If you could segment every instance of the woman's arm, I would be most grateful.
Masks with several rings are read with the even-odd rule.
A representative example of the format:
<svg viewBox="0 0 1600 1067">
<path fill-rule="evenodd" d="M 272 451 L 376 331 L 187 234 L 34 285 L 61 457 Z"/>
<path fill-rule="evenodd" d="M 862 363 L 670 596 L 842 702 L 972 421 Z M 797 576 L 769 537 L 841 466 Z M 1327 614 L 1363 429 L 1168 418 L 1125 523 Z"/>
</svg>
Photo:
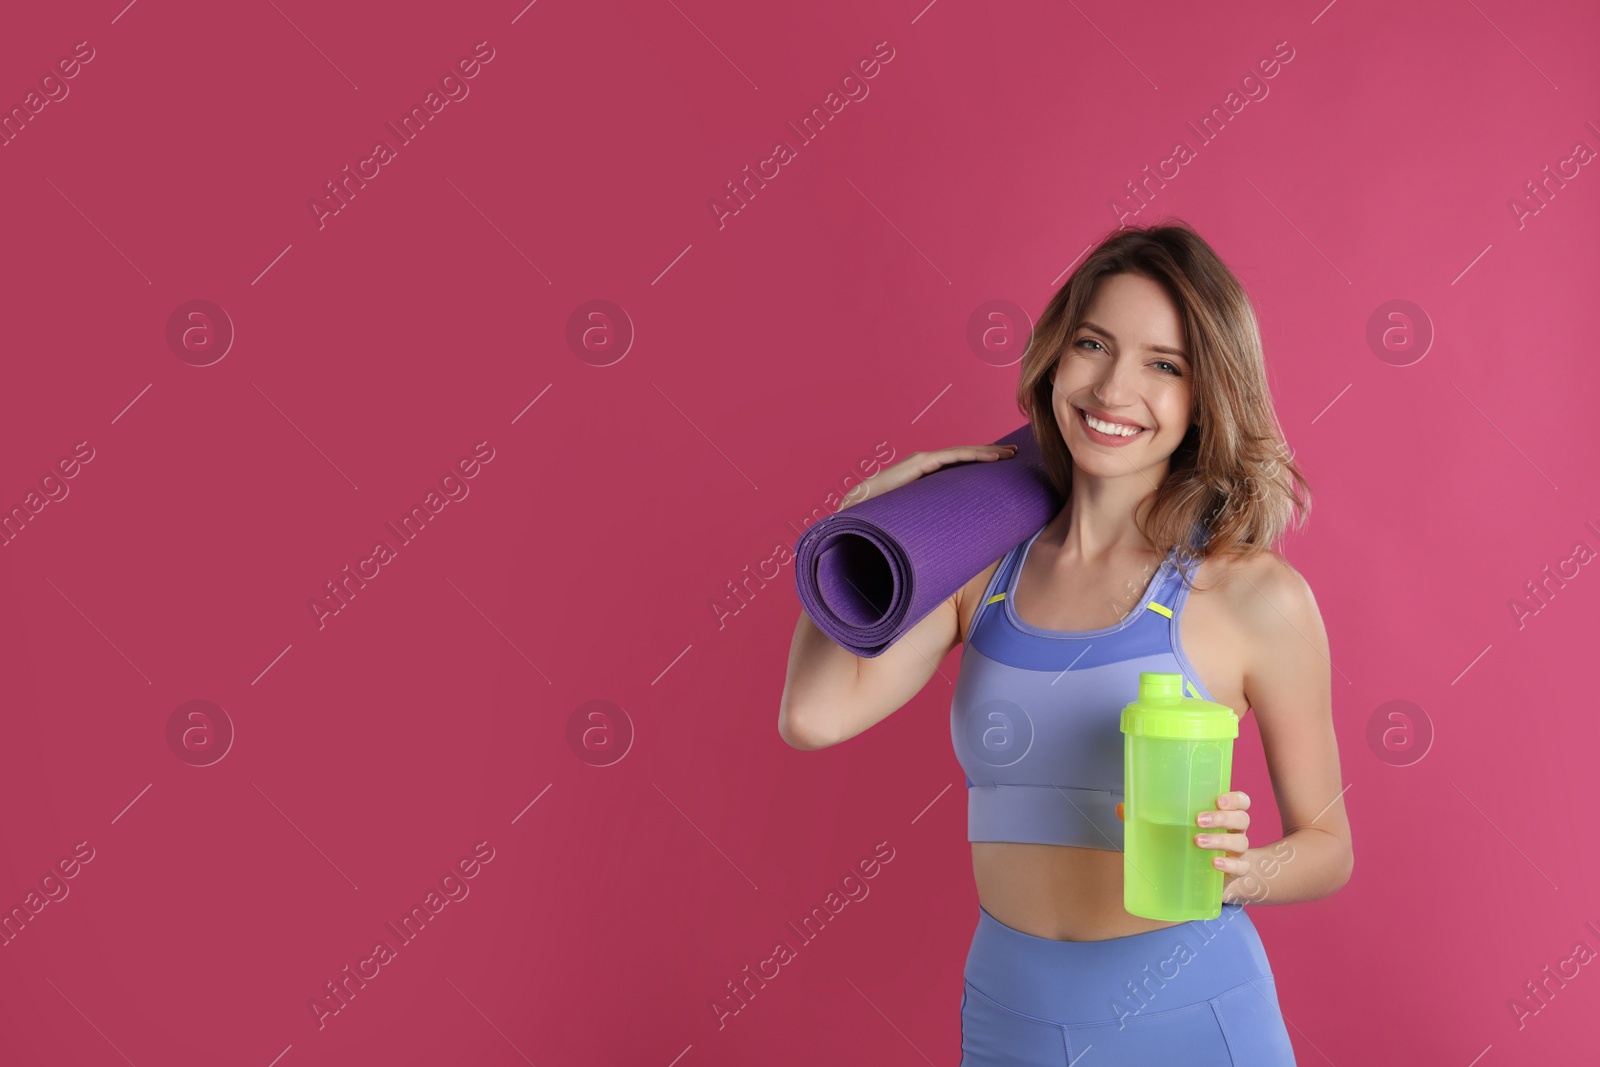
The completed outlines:
<svg viewBox="0 0 1600 1067">
<path fill-rule="evenodd" d="M 1246 849 L 1225 882 L 1224 899 L 1260 903 L 1291 903 L 1318 899 L 1333 894 L 1349 880 L 1353 870 L 1353 853 L 1331 708 L 1331 664 L 1327 635 L 1313 593 L 1303 577 L 1276 554 L 1267 553 L 1242 570 L 1229 598 L 1248 640 L 1244 693 L 1255 715 L 1285 834 L 1279 841 Z"/>
<path fill-rule="evenodd" d="M 828 747 L 857 735 L 899 709 L 921 690 L 960 639 L 959 624 L 962 587 L 876 657 L 859 657 L 831 641 L 802 610 L 796 624 L 779 711 L 778 732 L 787 744 L 805 750 Z M 879 496 L 950 464 L 974 461 L 993 462 L 1016 455 L 1016 445 L 977 445 L 914 453 L 892 467 L 884 468 L 851 490 L 839 511 L 873 496 Z"/>
<path fill-rule="evenodd" d="M 958 641 L 958 593 L 948 598 L 875 658 L 858 657 L 837 645 L 821 631 L 803 610 L 797 620 L 779 712 L 779 735 L 793 747 L 808 750 L 828 747 L 855 736 L 891 715 L 920 692 Z"/>
</svg>

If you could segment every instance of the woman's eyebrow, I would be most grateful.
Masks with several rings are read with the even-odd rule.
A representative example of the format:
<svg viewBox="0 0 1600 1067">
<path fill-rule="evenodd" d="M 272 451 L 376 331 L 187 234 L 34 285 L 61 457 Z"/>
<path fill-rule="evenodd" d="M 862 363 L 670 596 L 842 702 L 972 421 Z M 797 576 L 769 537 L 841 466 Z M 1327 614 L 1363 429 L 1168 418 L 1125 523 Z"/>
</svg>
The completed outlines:
<svg viewBox="0 0 1600 1067">
<path fill-rule="evenodd" d="M 1187 354 L 1181 350 L 1167 346 L 1146 344 L 1144 347 L 1149 350 L 1181 357 L 1187 359 Z M 1114 343 L 1118 342 L 1114 335 L 1102 327 L 1087 321 L 1080 322 L 1080 328 L 1088 329 L 1100 334 Z"/>
</svg>

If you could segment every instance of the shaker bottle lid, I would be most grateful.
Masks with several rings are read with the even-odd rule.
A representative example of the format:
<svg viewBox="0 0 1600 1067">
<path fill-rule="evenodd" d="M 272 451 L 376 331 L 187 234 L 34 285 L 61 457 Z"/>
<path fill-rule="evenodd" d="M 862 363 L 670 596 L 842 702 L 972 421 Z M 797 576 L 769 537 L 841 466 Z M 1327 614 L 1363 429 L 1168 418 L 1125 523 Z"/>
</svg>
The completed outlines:
<svg viewBox="0 0 1600 1067">
<path fill-rule="evenodd" d="M 1125 706 L 1121 715 L 1121 731 L 1129 735 L 1187 740 L 1237 738 L 1239 718 L 1230 707 L 1216 702 L 1183 695 L 1184 675 L 1176 673 L 1140 672 L 1139 699 Z"/>
</svg>

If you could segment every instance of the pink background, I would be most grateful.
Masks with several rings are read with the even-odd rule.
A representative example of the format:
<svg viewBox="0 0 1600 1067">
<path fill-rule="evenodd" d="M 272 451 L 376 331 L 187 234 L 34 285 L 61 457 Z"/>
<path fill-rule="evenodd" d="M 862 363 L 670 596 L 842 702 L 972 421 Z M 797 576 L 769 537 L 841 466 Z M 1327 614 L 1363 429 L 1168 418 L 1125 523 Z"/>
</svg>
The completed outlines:
<svg viewBox="0 0 1600 1067">
<path fill-rule="evenodd" d="M 775 721 L 797 604 L 792 567 L 731 597 L 885 441 L 895 454 L 992 440 L 1016 427 L 1014 351 L 972 348 L 973 312 L 995 299 L 1037 314 L 1142 172 L 1186 139 L 1197 156 L 1124 223 L 1183 217 L 1216 246 L 1256 302 L 1279 416 L 1316 495 L 1310 526 L 1281 546 L 1316 590 L 1332 642 L 1335 714 L 1358 864 L 1350 885 L 1323 901 L 1254 909 L 1301 1064 L 1537 1064 L 1593 1055 L 1600 972 L 1584 965 L 1520 1027 L 1509 1004 L 1582 943 L 1600 951 L 1600 876 L 1593 840 L 1595 614 L 1600 602 L 1595 342 L 1577 310 L 1593 301 L 1600 174 L 1566 159 L 1600 145 L 1594 9 L 1577 3 L 1009 4 L 470 3 L 466 4 L 111 3 L 18 7 L 0 38 L 0 102 L 11 109 L 81 40 L 95 55 L 0 153 L 6 218 L 0 508 L 15 508 L 83 440 L 94 456 L 0 553 L 5 743 L 0 750 L 0 906 L 16 908 L 81 841 L 94 855 L 0 952 L 0 1063 L 103 1064 L 957 1064 L 962 963 L 978 912 L 948 718 L 956 655 L 906 708 L 850 743 L 810 754 L 783 745 Z M 494 55 L 418 136 L 319 228 L 308 203 L 484 40 Z M 320 627 L 308 605 L 482 441 L 493 456 L 420 535 Z M 883 841 L 894 856 L 815 941 L 720 1029 L 711 1004 Z M 310 1003 L 482 841 L 493 855 L 411 943 L 320 1025 Z M 174 310 L 199 298 L 220 306 L 237 335 L 220 362 L 191 366 L 166 340 Z M 811 144 L 788 129 L 882 43 L 892 57 Z M 1280 835 L 1253 718 L 1239 741 L 1234 784 L 1257 797 L 1253 843 Z M 1190 129 L 1282 42 L 1293 52 L 1210 144 Z M 796 156 L 719 224 L 710 203 L 783 138 Z M 1396 299 L 1428 351 L 1368 341 Z M 611 331 L 569 344 L 570 322 L 592 299 L 612 302 Z M 175 711 L 195 699 L 222 709 L 187 741 L 168 741 Z M 1540 204 L 1524 188 L 1549 165 L 1570 176 Z M 1409 725 L 1376 742 L 1394 700 L 1412 703 Z"/>
</svg>

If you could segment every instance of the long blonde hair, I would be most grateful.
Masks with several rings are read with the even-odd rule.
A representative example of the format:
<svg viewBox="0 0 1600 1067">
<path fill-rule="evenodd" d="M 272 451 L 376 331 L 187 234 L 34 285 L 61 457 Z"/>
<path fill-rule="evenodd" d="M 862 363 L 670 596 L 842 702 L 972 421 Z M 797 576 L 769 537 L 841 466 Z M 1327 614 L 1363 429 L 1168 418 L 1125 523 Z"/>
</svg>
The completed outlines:
<svg viewBox="0 0 1600 1067">
<path fill-rule="evenodd" d="M 1286 530 L 1303 526 L 1312 506 L 1309 485 L 1294 461 L 1275 415 L 1265 371 L 1263 349 L 1255 315 L 1241 283 L 1191 226 L 1171 218 L 1160 225 L 1116 229 L 1106 236 L 1054 295 L 1033 330 L 1021 362 L 1017 401 L 1030 423 L 1047 475 L 1064 501 L 1071 489 L 1072 459 L 1056 420 L 1052 398 L 1054 368 L 1082 319 L 1101 278 L 1118 273 L 1139 274 L 1161 285 L 1178 310 L 1193 371 L 1191 427 L 1169 460 L 1169 470 L 1140 524 L 1141 532 L 1162 552 L 1177 548 L 1186 565 L 1224 554 L 1248 559 L 1275 547 Z"/>
</svg>

